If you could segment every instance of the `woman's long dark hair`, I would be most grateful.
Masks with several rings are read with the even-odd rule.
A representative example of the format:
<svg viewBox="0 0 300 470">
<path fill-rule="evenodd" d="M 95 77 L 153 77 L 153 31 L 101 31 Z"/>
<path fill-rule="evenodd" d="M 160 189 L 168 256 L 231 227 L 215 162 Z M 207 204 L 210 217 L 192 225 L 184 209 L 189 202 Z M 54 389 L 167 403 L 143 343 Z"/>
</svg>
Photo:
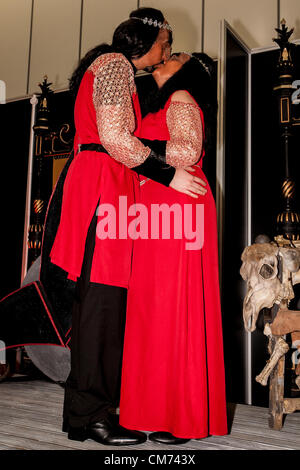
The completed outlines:
<svg viewBox="0 0 300 470">
<path fill-rule="evenodd" d="M 88 51 L 84 57 L 80 61 L 69 80 L 69 90 L 74 100 L 75 100 L 82 79 L 84 74 L 88 68 L 94 61 L 97 57 L 108 52 L 112 52 L 112 47 L 109 45 L 104 43 L 99 45 Z"/>
<path fill-rule="evenodd" d="M 185 90 L 189 92 L 196 101 L 202 110 L 204 115 L 205 131 L 205 136 L 204 147 L 207 154 L 211 149 L 215 138 L 217 109 L 217 99 L 215 87 L 215 72 L 213 60 L 206 53 L 193 53 L 191 59 L 182 66 L 180 70 L 176 73 L 159 89 L 154 90 L 147 96 L 147 103 L 144 104 L 148 112 L 155 112 L 164 107 L 171 94 L 178 90 Z"/>
<path fill-rule="evenodd" d="M 153 8 L 140 8 L 131 12 L 129 19 L 121 23 L 116 29 L 113 35 L 112 45 L 104 43 L 97 46 L 89 51 L 81 60 L 72 75 L 69 81 L 69 88 L 72 95 L 75 99 L 82 79 L 85 72 L 96 58 L 105 53 L 114 52 L 122 53 L 127 59 L 138 58 L 143 56 L 149 51 L 156 40 L 161 28 L 151 25 L 145 24 L 140 20 L 134 18 L 150 18 L 159 22 L 164 22 L 164 17 L 161 11 Z"/>
</svg>

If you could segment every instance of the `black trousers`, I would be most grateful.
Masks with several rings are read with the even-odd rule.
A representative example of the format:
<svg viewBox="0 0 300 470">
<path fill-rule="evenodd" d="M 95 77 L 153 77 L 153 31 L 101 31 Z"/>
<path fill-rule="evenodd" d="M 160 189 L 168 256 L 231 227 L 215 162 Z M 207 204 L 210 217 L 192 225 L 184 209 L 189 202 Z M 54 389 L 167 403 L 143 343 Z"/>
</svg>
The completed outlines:
<svg viewBox="0 0 300 470">
<path fill-rule="evenodd" d="M 70 425 L 74 427 L 86 425 L 106 417 L 110 409 L 118 406 L 120 395 L 121 369 L 125 322 L 127 293 L 127 289 L 121 287 L 90 283 L 90 274 L 95 243 L 96 225 L 97 218 L 95 214 L 88 230 L 81 276 L 77 282 L 72 315 L 71 360 L 71 370 L 65 386 L 64 417 L 68 419 Z"/>
</svg>

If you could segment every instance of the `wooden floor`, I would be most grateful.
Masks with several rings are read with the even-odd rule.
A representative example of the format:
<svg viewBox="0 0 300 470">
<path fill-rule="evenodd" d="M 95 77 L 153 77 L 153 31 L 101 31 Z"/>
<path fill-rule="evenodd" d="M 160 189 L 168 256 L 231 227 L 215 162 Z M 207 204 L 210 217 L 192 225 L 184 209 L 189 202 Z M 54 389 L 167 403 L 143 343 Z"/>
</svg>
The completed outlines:
<svg viewBox="0 0 300 470">
<path fill-rule="evenodd" d="M 30 380 L 18 377 L 4 382 L 0 383 L 0 450 L 70 450 L 74 449 L 87 450 L 108 450 L 119 449 L 121 447 L 103 446 L 92 441 L 87 441 L 83 443 L 68 440 L 66 434 L 61 432 L 61 420 L 63 397 L 63 388 L 58 384 L 45 380 Z M 229 405 L 229 415 L 231 423 L 230 435 L 220 437 L 214 436 L 199 440 L 192 440 L 180 446 L 165 446 L 148 441 L 142 445 L 123 447 L 121 449 L 152 450 L 241 450 L 300 450 L 300 411 L 287 416 L 282 431 L 275 431 L 268 428 L 268 408 L 237 404 L 239 405 Z"/>
</svg>

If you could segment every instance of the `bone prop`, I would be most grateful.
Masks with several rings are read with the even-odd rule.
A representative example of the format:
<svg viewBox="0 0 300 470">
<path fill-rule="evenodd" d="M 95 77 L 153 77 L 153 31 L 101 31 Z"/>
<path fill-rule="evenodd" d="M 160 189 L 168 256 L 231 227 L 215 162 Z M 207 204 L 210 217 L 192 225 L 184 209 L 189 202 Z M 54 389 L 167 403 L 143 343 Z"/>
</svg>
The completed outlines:
<svg viewBox="0 0 300 470">
<path fill-rule="evenodd" d="M 292 354 L 293 369 L 295 369 L 295 371 L 296 375 L 300 376 L 300 360 L 299 362 L 300 356 L 300 331 L 296 331 L 291 333 L 292 347 L 295 351 L 293 355 Z M 299 383 L 296 382 L 299 389 L 300 387 L 300 380 L 299 378 Z"/>
<path fill-rule="evenodd" d="M 291 335 L 292 343 L 296 346 L 294 347 L 300 348 L 300 331 L 296 331 L 295 331 L 291 333 Z M 300 328 L 298 329 L 300 330 Z"/>
<path fill-rule="evenodd" d="M 283 338 L 279 338 L 275 345 L 273 352 L 265 367 L 262 371 L 255 379 L 258 382 L 262 385 L 267 385 L 267 383 L 269 376 L 281 357 L 289 350 L 289 346 L 288 345 L 284 340 Z"/>
<path fill-rule="evenodd" d="M 267 336 L 269 341 L 268 342 L 268 351 L 271 356 L 272 350 L 272 332 L 269 323 L 266 323 L 264 328 L 264 332 L 263 332 L 265 336 Z"/>
<path fill-rule="evenodd" d="M 272 336 L 272 331 L 269 323 L 266 323 L 264 329 L 264 333 L 263 331 L 264 335 L 265 335 L 269 337 L 270 336 Z"/>
<path fill-rule="evenodd" d="M 300 410 L 300 398 L 287 398 L 289 399 L 284 399 L 283 406 L 283 412 L 286 414 L 292 413 L 297 410 Z"/>
<path fill-rule="evenodd" d="M 300 311 L 296 310 L 280 309 L 277 314 L 276 317 L 271 325 L 272 334 L 280 336 L 286 334 L 293 332 L 300 331 Z"/>
</svg>

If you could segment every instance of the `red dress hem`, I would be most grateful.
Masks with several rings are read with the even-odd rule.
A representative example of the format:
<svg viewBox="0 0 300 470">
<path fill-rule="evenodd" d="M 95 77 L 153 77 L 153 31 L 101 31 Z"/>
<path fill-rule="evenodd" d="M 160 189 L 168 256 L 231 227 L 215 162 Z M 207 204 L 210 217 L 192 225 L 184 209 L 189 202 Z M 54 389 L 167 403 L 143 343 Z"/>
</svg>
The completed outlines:
<svg viewBox="0 0 300 470">
<path fill-rule="evenodd" d="M 147 207 L 148 226 L 152 225 L 151 214 L 153 206 L 176 207 L 183 227 L 194 231 L 193 237 L 199 241 L 202 236 L 203 244 L 198 243 L 196 248 L 186 247 L 186 242 L 193 239 L 185 229 L 184 236 L 177 237 L 173 226 L 168 239 L 161 238 L 136 239 L 134 245 L 131 276 L 127 300 L 126 326 L 124 343 L 120 408 L 120 423 L 126 428 L 169 432 L 181 438 L 203 438 L 212 435 L 212 430 L 217 431 L 216 435 L 227 435 L 227 420 L 221 310 L 218 269 L 218 239 L 215 201 L 200 162 L 195 167 L 195 175 L 206 181 L 207 194 L 199 196 L 197 200 L 149 180 L 141 186 L 139 203 Z M 170 139 L 165 117 L 170 99 L 164 108 L 154 115 L 150 115 L 143 120 L 140 137 L 151 139 L 166 140 Z M 200 218 L 199 205 L 203 212 Z"/>
</svg>

